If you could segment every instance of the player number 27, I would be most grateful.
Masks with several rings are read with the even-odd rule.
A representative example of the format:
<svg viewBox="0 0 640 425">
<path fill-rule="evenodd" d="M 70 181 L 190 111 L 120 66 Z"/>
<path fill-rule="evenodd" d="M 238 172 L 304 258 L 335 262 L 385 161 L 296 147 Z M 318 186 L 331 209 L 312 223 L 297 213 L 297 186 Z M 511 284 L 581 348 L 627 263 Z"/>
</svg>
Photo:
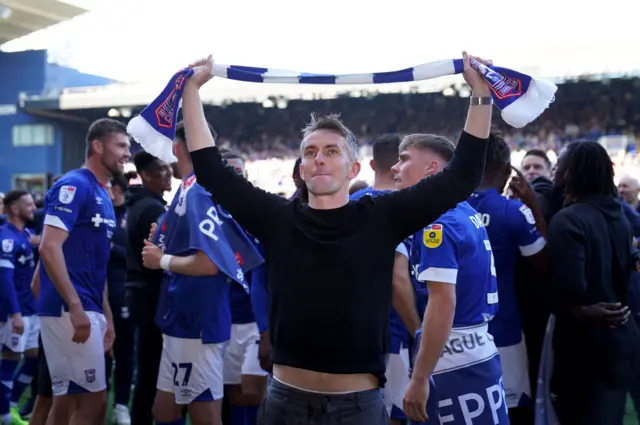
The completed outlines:
<svg viewBox="0 0 640 425">
<path fill-rule="evenodd" d="M 192 363 L 179 363 L 177 364 L 172 362 L 171 364 L 173 369 L 173 376 L 174 386 L 178 387 L 181 386 L 187 386 L 189 382 L 192 369 Z M 178 376 L 181 371 L 182 373 L 182 382 L 179 381 Z"/>
<path fill-rule="evenodd" d="M 491 260 L 491 264 L 490 271 L 492 276 L 497 277 L 497 276 L 494 257 L 492 252 L 492 248 L 489 240 L 484 240 L 485 247 L 488 252 L 489 250 Z"/>
</svg>

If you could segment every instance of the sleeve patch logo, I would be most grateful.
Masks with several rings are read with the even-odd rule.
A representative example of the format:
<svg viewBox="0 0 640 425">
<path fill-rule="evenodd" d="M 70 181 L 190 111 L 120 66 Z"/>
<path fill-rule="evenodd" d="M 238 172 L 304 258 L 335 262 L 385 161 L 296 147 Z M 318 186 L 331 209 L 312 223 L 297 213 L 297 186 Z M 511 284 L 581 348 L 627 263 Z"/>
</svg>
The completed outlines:
<svg viewBox="0 0 640 425">
<path fill-rule="evenodd" d="M 13 250 L 14 244 L 14 240 L 10 239 L 4 239 L 6 240 L 2 240 L 2 251 L 6 253 L 11 253 Z"/>
<path fill-rule="evenodd" d="M 527 205 L 522 205 L 519 209 L 519 210 L 524 216 L 528 224 L 533 225 L 535 225 L 535 219 L 532 212 L 529 207 L 525 206 Z"/>
<path fill-rule="evenodd" d="M 432 224 L 425 228 L 423 232 L 423 244 L 428 248 L 436 248 L 442 244 L 443 236 L 442 232 L 444 227 L 440 224 Z"/>
<path fill-rule="evenodd" d="M 66 204 L 70 204 L 73 200 L 77 191 L 77 187 L 68 185 L 64 185 L 60 187 L 58 199 L 61 203 Z"/>
</svg>

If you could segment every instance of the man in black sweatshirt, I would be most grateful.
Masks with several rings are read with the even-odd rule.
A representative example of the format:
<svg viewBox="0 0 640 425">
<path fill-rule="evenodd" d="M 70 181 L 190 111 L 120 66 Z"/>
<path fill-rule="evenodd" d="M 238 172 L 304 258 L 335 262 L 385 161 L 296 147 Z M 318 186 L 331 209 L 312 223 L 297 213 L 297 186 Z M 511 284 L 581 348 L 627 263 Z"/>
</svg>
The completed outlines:
<svg viewBox="0 0 640 425">
<path fill-rule="evenodd" d="M 142 185 L 133 185 L 129 187 L 126 203 L 128 209 L 126 221 L 127 240 L 126 249 L 126 300 L 130 315 L 135 327 L 135 363 L 137 368 L 136 383 L 134 388 L 131 412 L 131 422 L 136 425 L 152 425 L 153 419 L 151 411 L 155 397 L 157 376 L 162 350 L 162 335 L 154 321 L 162 277 L 162 270 L 150 270 L 143 266 L 141 255 L 145 239 L 149 237 L 150 228 L 166 210 L 166 202 L 163 198 L 163 192 L 171 190 L 172 176 L 171 167 L 166 163 L 141 150 L 133 158 L 138 173 L 142 180 Z"/>
<path fill-rule="evenodd" d="M 629 320 L 630 312 L 626 302 L 631 272 L 636 267 L 637 253 L 632 246 L 632 230 L 617 196 L 612 163 L 605 149 L 596 142 L 580 142 L 568 145 L 563 151 L 558 161 L 554 185 L 565 193 L 565 206 L 553 216 L 549 229 L 551 289 L 553 302 L 552 310 L 556 317 L 554 340 L 555 357 L 554 372 L 554 390 L 558 398 L 556 407 L 560 422 L 564 425 L 594 425 L 622 423 L 627 395 L 634 379 L 640 357 L 640 332 L 634 320 Z"/>
<path fill-rule="evenodd" d="M 358 147 L 353 133 L 335 116 L 314 118 L 304 132 L 301 147 L 301 174 L 309 192 L 309 204 L 296 199 L 292 201 L 256 188 L 223 162 L 205 119 L 198 90 L 212 75 L 213 64 L 210 58 L 194 65 L 194 74 L 186 81 L 182 102 L 187 141 L 198 182 L 248 231 L 265 244 L 270 300 L 269 326 L 273 352 L 273 378 L 261 412 L 261 424 L 266 425 L 297 424 L 388 425 L 389 420 L 379 387 L 384 382 L 385 354 L 388 350 L 392 275 L 396 248 L 407 236 L 424 228 L 446 211 L 468 198 L 481 181 L 492 112 L 492 98 L 486 81 L 469 65 L 470 59 L 464 54 L 464 77 L 472 91 L 468 116 L 454 156 L 448 167 L 405 190 L 349 202 L 349 184 L 359 173 Z M 407 412 L 411 419 L 425 417 L 431 370 L 413 379 L 421 383 L 406 402 L 413 407 L 414 415 Z"/>
</svg>

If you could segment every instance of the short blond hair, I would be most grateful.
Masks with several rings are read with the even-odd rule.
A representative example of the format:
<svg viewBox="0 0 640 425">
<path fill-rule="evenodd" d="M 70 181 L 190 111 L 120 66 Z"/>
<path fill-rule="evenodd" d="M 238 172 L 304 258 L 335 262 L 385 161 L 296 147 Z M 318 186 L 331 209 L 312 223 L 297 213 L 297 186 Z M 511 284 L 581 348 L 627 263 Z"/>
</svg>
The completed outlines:
<svg viewBox="0 0 640 425">
<path fill-rule="evenodd" d="M 345 140 L 349 157 L 351 161 L 356 162 L 359 160 L 359 147 L 355 135 L 342 121 L 339 114 L 320 115 L 312 112 L 309 123 L 302 129 L 303 141 L 313 132 L 319 130 L 326 130 L 335 132 L 342 136 Z M 301 143 L 301 154 L 303 147 L 303 143 Z"/>
<path fill-rule="evenodd" d="M 455 151 L 455 145 L 448 139 L 442 136 L 431 134 L 423 134 L 420 133 L 416 134 L 411 134 L 404 137 L 399 147 L 399 153 L 407 149 L 412 148 L 419 150 L 429 150 L 435 153 L 448 163 L 453 156 Z"/>
</svg>

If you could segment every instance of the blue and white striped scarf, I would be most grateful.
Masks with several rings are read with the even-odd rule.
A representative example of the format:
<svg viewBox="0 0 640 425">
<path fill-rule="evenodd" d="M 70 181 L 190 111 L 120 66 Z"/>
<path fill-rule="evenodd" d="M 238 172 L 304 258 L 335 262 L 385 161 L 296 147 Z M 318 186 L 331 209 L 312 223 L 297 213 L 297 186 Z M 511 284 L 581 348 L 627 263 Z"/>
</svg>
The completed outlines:
<svg viewBox="0 0 640 425">
<path fill-rule="evenodd" d="M 379 84 L 418 81 L 449 75 L 463 73 L 463 59 L 454 59 L 433 62 L 395 71 L 357 74 L 315 74 L 273 69 L 233 65 L 214 65 L 213 76 L 251 83 L 308 84 Z M 511 126 L 521 128 L 536 119 L 553 101 L 557 87 L 548 81 L 535 79 L 530 76 L 510 69 L 493 66 L 486 66 L 471 57 L 471 66 L 478 70 L 488 82 L 495 104 L 501 111 L 502 118 Z M 174 75 L 160 95 L 137 116 L 131 119 L 128 125 L 128 131 L 146 151 L 165 161 L 175 162 L 172 147 L 179 105 L 185 82 L 193 73 L 192 69 L 185 68 Z"/>
</svg>

